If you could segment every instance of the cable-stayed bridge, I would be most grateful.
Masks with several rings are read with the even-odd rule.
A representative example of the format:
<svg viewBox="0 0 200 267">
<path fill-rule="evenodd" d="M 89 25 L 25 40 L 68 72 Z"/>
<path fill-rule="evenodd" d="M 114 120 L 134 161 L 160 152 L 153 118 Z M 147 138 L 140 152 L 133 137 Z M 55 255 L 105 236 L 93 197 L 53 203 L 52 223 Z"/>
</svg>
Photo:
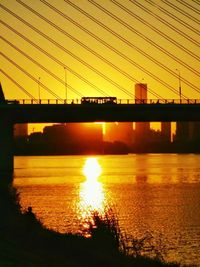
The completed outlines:
<svg viewBox="0 0 200 267">
<path fill-rule="evenodd" d="M 0 5 L 2 16 L 1 24 L 4 35 L 1 39 L 3 49 L 1 54 L 3 59 L 4 65 L 2 72 L 3 79 L 10 82 L 16 88 L 26 92 L 24 79 L 29 83 L 37 85 L 39 76 L 43 78 L 40 84 L 45 93 L 57 98 L 66 84 L 64 73 L 73 78 L 67 80 L 68 94 L 71 98 L 84 96 L 86 91 L 92 92 L 91 95 L 107 96 L 120 94 L 120 98 L 134 98 L 131 87 L 133 83 L 141 82 L 142 77 L 152 86 L 148 87 L 149 98 L 165 99 L 167 94 L 171 94 L 170 98 L 175 98 L 179 95 L 178 80 L 182 82 L 182 98 L 188 99 L 190 95 L 196 95 L 192 98 L 199 98 L 200 89 L 198 80 L 200 75 L 198 65 L 200 60 L 199 49 L 200 44 L 199 37 L 199 5 L 194 1 L 189 4 L 179 0 L 173 4 L 164 0 L 157 3 L 155 12 L 155 2 L 146 0 L 142 3 L 136 0 L 125 3 L 119 0 L 101 3 L 95 0 L 88 0 L 84 5 L 71 0 L 66 0 L 57 5 L 45 0 L 40 0 L 37 5 L 20 0 L 16 0 L 14 9 L 7 1 L 2 1 Z M 45 82 L 45 76 L 58 86 L 59 90 L 52 91 L 49 82 Z M 19 74 L 16 79 L 10 71 L 10 67 Z M 97 80 L 106 85 L 107 91 L 101 89 L 106 86 L 100 86 Z M 73 79 L 76 78 L 80 86 L 74 85 Z M 33 89 L 29 94 L 36 95 Z M 23 80 L 17 78 L 23 76 Z M 59 70 L 55 71 L 54 66 Z M 52 19 L 55 15 L 56 20 Z"/>
<path fill-rule="evenodd" d="M 199 2 L 194 0 L 190 2 L 182 1 L 149 1 L 130 0 L 125 2 L 121 0 L 102 1 L 92 0 L 81 2 L 70 0 L 61 1 L 57 4 L 47 0 L 33 1 L 17 0 L 13 2 L 2 0 L 0 4 L 1 18 L 1 29 L 2 35 L 0 40 L 1 50 L 1 81 L 9 90 L 9 95 L 20 98 L 28 97 L 28 99 L 6 100 L 0 103 L 0 125 L 2 130 L 0 134 L 0 162 L 3 162 L 0 169 L 12 169 L 12 127 L 14 123 L 32 122 L 105 121 L 199 121 L 200 77 L 199 67 L 200 59 Z M 103 97 L 117 96 L 116 104 L 81 104 L 81 98 L 88 95 Z M 148 100 L 138 101 L 133 92 L 133 84 L 142 82 L 148 83 Z M 41 99 L 41 93 L 46 99 Z"/>
</svg>

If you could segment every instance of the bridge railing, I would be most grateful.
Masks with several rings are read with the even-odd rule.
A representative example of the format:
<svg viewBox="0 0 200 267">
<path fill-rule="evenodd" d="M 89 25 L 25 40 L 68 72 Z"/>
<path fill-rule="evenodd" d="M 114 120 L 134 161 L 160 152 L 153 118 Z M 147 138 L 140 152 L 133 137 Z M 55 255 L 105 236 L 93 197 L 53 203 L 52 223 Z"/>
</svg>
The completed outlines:
<svg viewBox="0 0 200 267">
<path fill-rule="evenodd" d="M 137 99 L 117 99 L 116 105 L 117 104 L 200 104 L 200 99 L 154 99 L 141 99 L 143 100 Z M 20 104 L 24 105 L 29 104 L 81 104 L 81 99 L 67 99 L 69 100 L 63 99 L 15 99 L 11 100 L 6 100 L 6 103 L 9 104 Z"/>
<path fill-rule="evenodd" d="M 81 104 L 81 99 L 67 99 L 69 100 L 63 99 L 18 99 L 19 104 Z"/>
<path fill-rule="evenodd" d="M 167 99 L 117 99 L 117 104 L 200 104 L 200 99 Z"/>
</svg>

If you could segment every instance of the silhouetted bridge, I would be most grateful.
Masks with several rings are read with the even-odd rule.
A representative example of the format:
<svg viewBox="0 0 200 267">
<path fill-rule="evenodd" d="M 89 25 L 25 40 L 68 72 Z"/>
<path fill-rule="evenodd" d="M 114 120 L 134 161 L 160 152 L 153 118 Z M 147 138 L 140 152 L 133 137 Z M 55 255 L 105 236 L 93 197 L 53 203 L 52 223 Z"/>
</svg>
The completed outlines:
<svg viewBox="0 0 200 267">
<path fill-rule="evenodd" d="M 119 100 L 115 103 L 105 103 L 101 104 L 91 103 L 82 103 L 78 100 L 69 101 L 63 100 L 4 100 L 0 98 L 0 171 L 5 170 L 13 170 L 13 125 L 16 123 L 36 123 L 59 122 L 85 122 L 106 121 L 104 122 L 149 121 L 200 121 L 200 99 L 168 100 Z"/>
<path fill-rule="evenodd" d="M 116 103 L 102 103 L 104 104 L 87 103 L 81 104 L 80 100 L 71 100 L 66 103 L 66 100 L 51 100 L 47 99 L 41 100 L 27 100 L 6 100 L 6 102 L 0 104 L 0 112 L 1 116 L 6 117 L 9 122 L 13 124 L 18 123 L 34 123 L 57 122 L 88 122 L 103 121 L 107 122 L 144 121 L 200 121 L 200 99 L 185 99 L 181 100 L 165 99 L 136 100 L 124 99 L 118 99 Z"/>
</svg>

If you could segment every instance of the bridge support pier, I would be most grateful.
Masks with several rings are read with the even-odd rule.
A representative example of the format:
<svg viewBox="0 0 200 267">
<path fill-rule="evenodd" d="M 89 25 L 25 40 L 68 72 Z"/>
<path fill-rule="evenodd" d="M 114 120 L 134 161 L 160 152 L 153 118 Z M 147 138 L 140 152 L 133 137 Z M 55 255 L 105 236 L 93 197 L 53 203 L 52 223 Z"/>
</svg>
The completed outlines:
<svg viewBox="0 0 200 267">
<path fill-rule="evenodd" d="M 1 118 L 0 116 L 0 174 L 2 174 L 4 172 L 9 172 L 13 171 L 14 167 L 14 148 L 13 143 L 14 145 L 13 132 L 13 125 L 6 117 L 2 116 Z"/>
</svg>

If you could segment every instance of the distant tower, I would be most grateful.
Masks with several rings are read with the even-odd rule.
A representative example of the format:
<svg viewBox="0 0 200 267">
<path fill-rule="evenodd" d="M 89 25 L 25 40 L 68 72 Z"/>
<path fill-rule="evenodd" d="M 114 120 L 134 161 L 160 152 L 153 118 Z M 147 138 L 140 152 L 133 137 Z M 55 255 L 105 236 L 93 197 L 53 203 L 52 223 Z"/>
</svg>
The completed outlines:
<svg viewBox="0 0 200 267">
<path fill-rule="evenodd" d="M 136 84 L 135 85 L 135 97 L 136 103 L 147 103 L 147 84 L 143 83 L 138 83 Z"/>
<path fill-rule="evenodd" d="M 144 142 L 148 140 L 150 129 L 150 122 L 136 122 L 135 125 L 135 133 L 137 141 L 139 141 Z M 147 84 L 143 83 L 137 83 L 139 84 L 135 84 L 135 102 L 139 104 L 146 103 L 147 103 Z"/>
<path fill-rule="evenodd" d="M 162 140 L 165 142 L 169 142 L 170 144 L 171 140 L 171 122 L 161 122 L 161 130 Z"/>
</svg>

